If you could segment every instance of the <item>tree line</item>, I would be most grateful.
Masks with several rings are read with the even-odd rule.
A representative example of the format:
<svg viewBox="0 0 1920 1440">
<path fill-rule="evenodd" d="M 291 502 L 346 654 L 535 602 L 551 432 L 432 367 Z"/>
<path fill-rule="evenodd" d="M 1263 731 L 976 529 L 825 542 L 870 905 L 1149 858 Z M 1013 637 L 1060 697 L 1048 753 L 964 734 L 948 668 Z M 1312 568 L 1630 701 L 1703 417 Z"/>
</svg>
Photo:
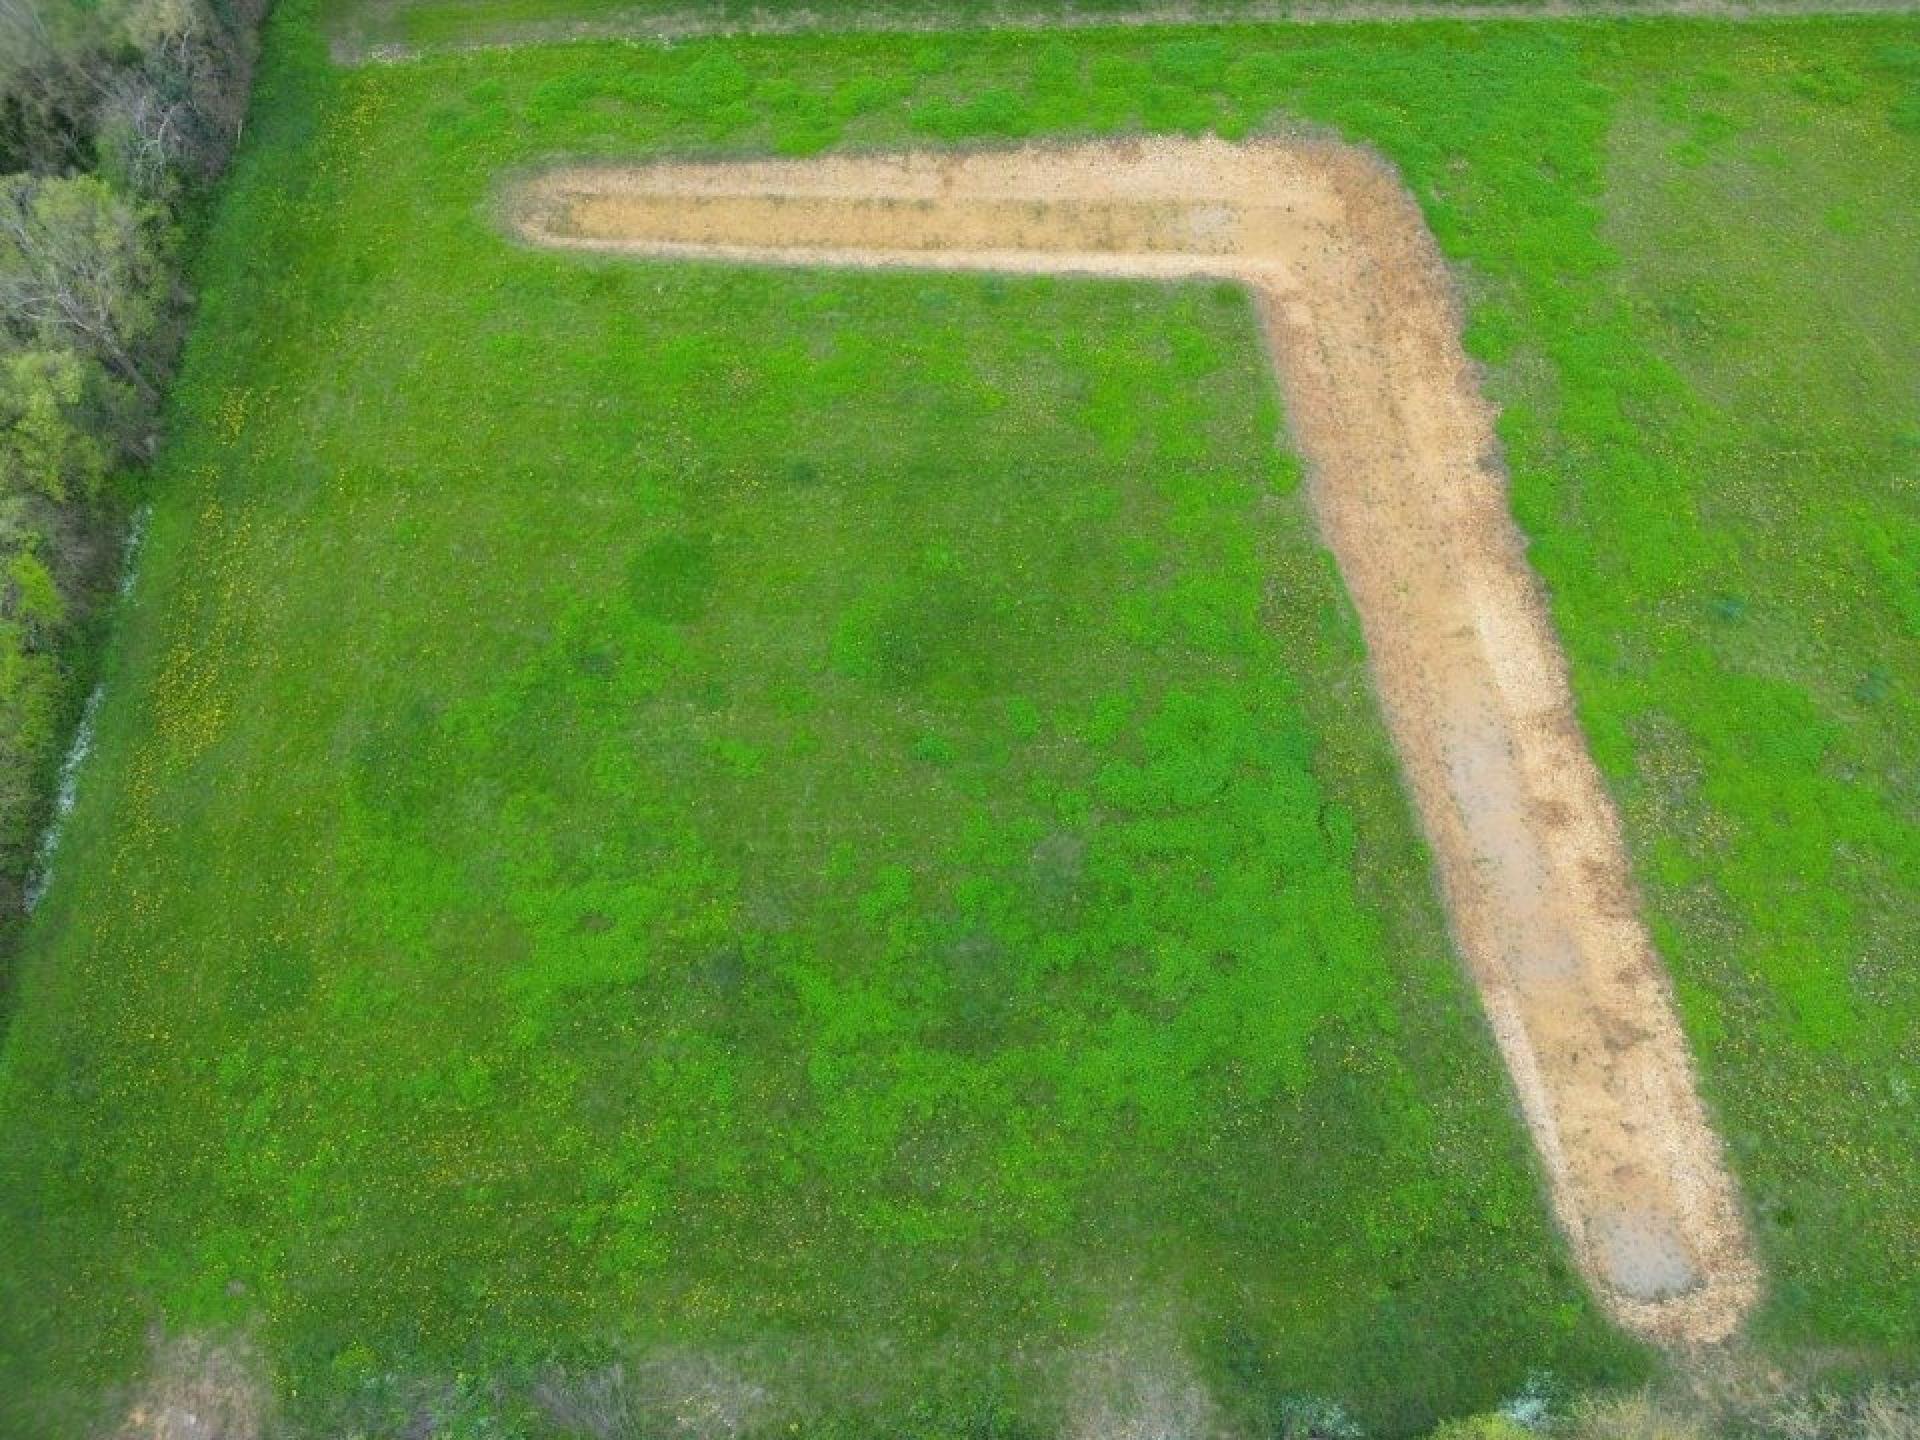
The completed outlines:
<svg viewBox="0 0 1920 1440">
<path fill-rule="evenodd" d="M 240 140 L 265 0 L 0 0 L 0 933 L 11 932 L 19 916 L 66 737 L 76 719 L 103 598 L 110 593 L 141 470 L 157 445 L 161 402 L 189 308 L 180 265 L 193 212 Z"/>
</svg>

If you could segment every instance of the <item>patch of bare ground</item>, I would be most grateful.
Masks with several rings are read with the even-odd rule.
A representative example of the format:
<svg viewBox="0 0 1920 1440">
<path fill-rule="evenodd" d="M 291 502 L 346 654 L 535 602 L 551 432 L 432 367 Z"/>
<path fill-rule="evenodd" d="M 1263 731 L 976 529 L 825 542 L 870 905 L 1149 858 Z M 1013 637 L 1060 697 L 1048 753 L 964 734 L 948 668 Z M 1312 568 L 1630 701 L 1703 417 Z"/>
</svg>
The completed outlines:
<svg viewBox="0 0 1920 1440">
<path fill-rule="evenodd" d="M 1095 1340 L 1071 1352 L 1066 1358 L 1062 1440 L 1207 1440 L 1221 1433 L 1220 1418 L 1195 1363 L 1183 1345 L 1173 1317 L 1130 1305 L 1117 1308 Z"/>
<path fill-rule="evenodd" d="M 260 1358 L 252 1343 L 238 1336 L 192 1333 L 155 1340 L 148 1376 L 140 1385 L 119 1424 L 109 1432 L 113 1440 L 261 1440 L 269 1414 L 269 1392 Z"/>
<path fill-rule="evenodd" d="M 534 1400 L 549 1420 L 575 1434 L 595 1440 L 624 1440 L 641 1435 L 665 1437 L 669 1440 L 731 1440 L 761 1425 L 772 1412 L 773 1391 L 737 1359 L 690 1347 L 667 1347 L 584 1374 L 556 1374 L 538 1383 Z"/>
<path fill-rule="evenodd" d="M 1575 717 L 1564 660 L 1507 504 L 1491 413 L 1461 343 L 1456 293 L 1416 204 L 1377 156 L 1335 143 L 1161 139 L 1002 151 L 565 169 L 523 183 L 513 198 L 514 225 L 530 242 L 574 249 L 763 263 L 1239 279 L 1255 293 L 1298 446 L 1310 466 L 1312 506 L 1362 620 L 1374 682 L 1434 857 L 1457 943 L 1477 984 L 1546 1172 L 1553 1208 L 1581 1267 L 1611 1312 L 1630 1329 L 1669 1344 L 1713 1343 L 1733 1333 L 1756 1297 L 1759 1279 L 1739 1202 L 1698 1094 L 1662 966 L 1640 919 L 1618 822 Z"/>
</svg>

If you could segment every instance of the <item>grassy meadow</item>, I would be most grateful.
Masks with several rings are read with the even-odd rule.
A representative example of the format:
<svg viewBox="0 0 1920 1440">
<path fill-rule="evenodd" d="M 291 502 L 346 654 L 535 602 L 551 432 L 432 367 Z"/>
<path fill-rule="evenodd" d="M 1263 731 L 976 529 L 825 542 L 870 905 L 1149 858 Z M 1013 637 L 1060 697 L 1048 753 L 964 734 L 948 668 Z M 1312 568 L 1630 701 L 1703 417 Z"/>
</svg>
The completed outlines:
<svg viewBox="0 0 1920 1440">
<path fill-rule="evenodd" d="M 1542 460 L 1567 478 L 1527 477 L 1519 491 L 1572 648 L 1587 722 L 1621 796 L 1661 950 L 1675 973 L 1689 1031 L 1759 1227 L 1772 1296 L 1758 1328 L 1771 1339 L 1880 1348 L 1912 1367 L 1920 1351 L 1920 969 L 1920 445 L 1920 71 L 1920 36 L 1911 28 L 1824 51 L 1736 45 L 1687 70 L 1652 60 L 1653 43 L 1626 47 L 1612 70 L 1625 93 L 1606 147 L 1603 236 L 1619 253 L 1624 316 L 1661 363 L 1609 370 L 1578 430 L 1564 419 L 1575 397 L 1513 351 L 1509 436 L 1543 438 Z"/>
<path fill-rule="evenodd" d="M 1334 1404 L 1371 1434 L 1406 1434 L 1549 1377 L 1563 1388 L 1635 1379 L 1651 1362 L 1596 1316 L 1554 1238 L 1502 1073 L 1452 956 L 1335 576 L 1312 534 L 1246 299 L 1230 287 L 782 272 L 585 259 L 518 250 L 495 221 L 505 178 L 556 156 L 758 153 L 1126 131 L 1331 126 L 1399 163 L 1463 274 L 1526 525 L 1769 1265 L 1758 1344 L 1896 1367 L 1920 1353 L 1920 987 L 1907 960 L 1920 922 L 1920 227 L 1920 25 L 1914 21 L 745 39 L 485 51 L 347 71 L 329 66 L 308 6 L 278 14 L 249 139 L 201 262 L 202 301 L 80 799 L 28 944 L 0 1068 L 0 1431 L 71 1435 L 143 1367 L 149 1329 L 254 1335 L 295 1432 L 402 1434 L 425 1413 L 471 1436 L 585 1433 L 540 1393 L 653 1355 L 765 1388 L 764 1424 L 822 1434 L 1047 1435 L 1082 1414 L 1090 1376 L 1125 1372 L 1204 1394 L 1236 1431 L 1279 1437 Z"/>
</svg>

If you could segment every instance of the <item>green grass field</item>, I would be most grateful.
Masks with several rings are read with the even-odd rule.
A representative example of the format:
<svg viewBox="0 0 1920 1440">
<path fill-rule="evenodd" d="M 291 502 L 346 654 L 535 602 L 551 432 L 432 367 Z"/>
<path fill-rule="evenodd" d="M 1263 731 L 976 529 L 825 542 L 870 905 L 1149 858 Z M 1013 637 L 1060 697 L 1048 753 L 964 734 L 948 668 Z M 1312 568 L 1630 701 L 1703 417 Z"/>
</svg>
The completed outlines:
<svg viewBox="0 0 1920 1440">
<path fill-rule="evenodd" d="M 1768 45 L 1711 57 L 1683 80 L 1658 68 L 1628 92 L 1607 145 L 1604 236 L 1621 252 L 1626 315 L 1663 365 L 1609 370 L 1578 435 L 1564 420 L 1569 396 L 1513 367 L 1514 432 L 1561 432 L 1552 463 L 1585 483 L 1522 486 L 1594 736 L 1618 782 L 1663 953 L 1676 974 L 1690 1031 L 1761 1229 L 1773 1293 L 1762 1331 L 1801 1343 L 1883 1345 L 1913 1365 L 1920 1347 L 1920 974 L 1911 963 L 1920 928 L 1920 354 L 1920 49 L 1912 31 L 1803 54 Z M 1891 127 L 1864 54 L 1904 81 Z M 1607 458 L 1631 426 L 1649 437 L 1627 457 Z"/>
<path fill-rule="evenodd" d="M 0 1075 L 0 1431 L 71 1435 L 143 1364 L 147 1328 L 255 1327 L 295 1429 L 399 1434 L 425 1406 L 482 1435 L 544 1434 L 534 1382 L 665 1349 L 738 1367 L 816 1433 L 1051 1433 L 1090 1354 L 1198 1379 L 1238 1431 L 1280 1436 L 1312 1397 L 1387 1435 L 1500 1400 L 1543 1371 L 1566 1387 L 1633 1379 L 1651 1363 L 1594 1314 L 1554 1239 L 1499 1066 L 1450 953 L 1336 580 L 1311 535 L 1247 302 L 1230 287 L 784 273 L 576 260 L 512 247 L 492 216 L 505 177 L 556 155 L 765 152 L 1135 130 L 1331 125 L 1399 162 L 1465 277 L 1526 525 L 1762 1242 L 1771 1292 L 1753 1332 L 1766 1352 L 1900 1367 L 1920 1353 L 1920 987 L 1909 961 L 1920 892 L 1920 23 L 1455 28 L 749 40 L 484 52 L 347 72 L 327 66 L 304 6 L 278 16 L 249 142 L 202 261 L 204 296 L 80 802 L 29 940 Z"/>
</svg>

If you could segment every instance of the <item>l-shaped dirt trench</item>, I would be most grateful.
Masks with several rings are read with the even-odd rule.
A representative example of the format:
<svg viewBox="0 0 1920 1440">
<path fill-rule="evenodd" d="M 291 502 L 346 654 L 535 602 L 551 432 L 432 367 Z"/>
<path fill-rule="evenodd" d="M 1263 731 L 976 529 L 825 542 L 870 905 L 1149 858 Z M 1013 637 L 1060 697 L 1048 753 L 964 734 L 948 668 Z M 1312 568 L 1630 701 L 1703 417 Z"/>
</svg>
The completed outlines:
<svg viewBox="0 0 1920 1440">
<path fill-rule="evenodd" d="M 1251 286 L 1275 361 L 1294 440 L 1309 466 L 1311 503 L 1362 621 L 1372 674 L 1435 860 L 1456 940 L 1476 982 L 1541 1157 L 1556 1215 L 1586 1276 L 1619 1322 L 1663 1344 L 1707 1344 L 1730 1335 L 1756 1298 L 1759 1277 L 1736 1193 L 1699 1097 L 1663 969 L 1638 912 L 1619 825 L 1575 717 L 1563 655 L 1507 505 L 1490 410 L 1462 345 L 1458 301 L 1419 208 L 1382 161 L 1357 148 L 1326 142 L 1158 140 L 978 152 L 563 169 L 527 181 L 513 196 L 513 221 L 525 239 L 548 246 L 754 263 L 1234 279 Z"/>
</svg>

